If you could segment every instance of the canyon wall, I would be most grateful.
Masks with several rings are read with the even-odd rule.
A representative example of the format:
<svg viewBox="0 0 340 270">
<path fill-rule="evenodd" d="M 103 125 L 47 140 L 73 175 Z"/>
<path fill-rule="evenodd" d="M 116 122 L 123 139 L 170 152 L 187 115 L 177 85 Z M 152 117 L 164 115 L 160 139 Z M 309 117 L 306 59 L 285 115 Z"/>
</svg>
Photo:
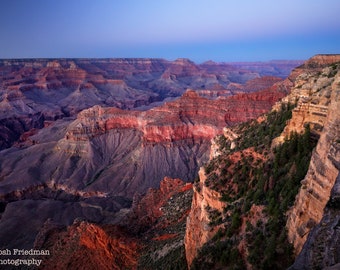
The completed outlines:
<svg viewBox="0 0 340 270">
<path fill-rule="evenodd" d="M 261 67 L 265 68 L 267 63 L 258 63 L 259 68 L 255 71 L 251 71 L 238 66 L 216 63 L 198 65 L 187 59 L 178 59 L 174 61 L 170 61 L 163 59 L 125 59 L 16 59 L 0 60 L 0 149 L 8 148 L 16 142 L 22 140 L 21 135 L 33 129 L 40 129 L 50 122 L 59 119 L 75 115 L 82 110 L 97 105 L 105 107 L 112 106 L 123 109 L 139 108 L 143 110 L 160 105 L 164 100 L 173 99 L 181 95 L 189 88 L 204 91 L 200 94 L 215 98 L 220 95 L 227 96 L 242 92 L 249 92 L 269 87 L 280 78 L 271 77 L 262 79 Z M 285 74 L 287 69 L 291 69 L 301 63 L 296 61 L 292 61 L 281 65 L 271 64 L 273 76 Z M 233 90 L 232 84 L 237 84 L 237 91 Z"/>
<path fill-rule="evenodd" d="M 319 138 L 317 146 L 313 153 L 309 168 L 305 178 L 301 183 L 301 187 L 293 205 L 287 213 L 287 220 L 288 240 L 293 244 L 296 256 L 301 250 L 311 230 L 315 228 L 313 232 L 323 230 L 323 236 L 326 232 L 322 228 L 328 224 L 330 228 L 327 235 L 332 248 L 328 248 L 321 243 L 322 236 L 318 235 L 319 243 L 323 249 L 324 259 L 327 252 L 332 252 L 333 259 L 323 264 L 318 264 L 324 267 L 336 263 L 338 235 L 334 227 L 337 219 L 331 221 L 328 209 L 326 217 L 324 210 L 328 202 L 333 205 L 332 212 L 338 205 L 338 194 L 334 185 L 339 174 L 339 117 L 339 82 L 340 78 L 339 69 L 340 55 L 323 56 L 318 55 L 310 59 L 303 65 L 295 69 L 285 81 L 275 84 L 276 89 L 288 89 L 290 94 L 272 107 L 274 111 L 279 109 L 283 103 L 297 104 L 292 113 L 292 117 L 287 123 L 281 135 L 272 141 L 273 148 L 281 144 L 286 139 L 290 137 L 292 132 L 303 133 L 308 127 L 314 139 Z M 210 213 L 214 210 L 221 211 L 226 204 L 221 202 L 221 194 L 203 184 L 206 179 L 202 167 L 199 173 L 200 181 L 195 184 L 192 206 L 187 222 L 187 230 L 185 239 L 187 260 L 189 268 L 203 246 L 211 241 L 221 225 L 212 225 Z M 240 134 L 236 134 L 232 129 L 224 128 L 224 136 L 230 144 L 231 149 L 236 147 L 235 141 Z M 301 253 L 302 259 L 298 259 L 300 263 L 295 269 L 313 269 L 311 268 L 298 268 L 315 254 L 308 253 L 308 248 L 316 241 L 309 240 L 309 244 Z M 212 144 L 210 159 L 223 155 L 219 147 Z M 243 252 L 243 256 L 247 256 L 250 251 L 246 244 L 241 241 L 238 250 Z M 248 261 L 246 268 L 253 269 Z M 265 119 L 259 118 L 257 122 L 261 123 Z M 320 221 L 323 218 L 327 219 L 321 225 Z M 333 235 L 335 239 L 331 239 L 328 235 Z M 269 183 L 269 188 L 272 183 L 273 178 Z M 330 196 L 332 188 L 334 195 Z M 317 260 L 322 260 L 318 254 Z M 210 209 L 207 205 L 213 205 Z"/>
<path fill-rule="evenodd" d="M 302 184 L 302 188 L 296 199 L 296 203 L 289 215 L 287 226 L 289 230 L 289 235 L 295 246 L 297 254 L 300 251 L 299 255 L 291 270 L 300 269 L 323 269 L 330 266 L 339 267 L 339 246 L 340 242 L 339 223 L 340 219 L 339 210 L 340 157 L 340 115 L 339 110 L 340 102 L 340 76 L 337 75 L 332 85 L 332 94 L 326 124 L 313 157 L 308 173 Z"/>
<path fill-rule="evenodd" d="M 185 238 L 186 257 L 189 269 L 197 254 L 198 250 L 206 243 L 215 235 L 219 228 L 218 226 L 211 226 L 210 223 L 211 221 L 209 211 L 213 210 L 217 211 L 222 212 L 226 204 L 220 201 L 221 195 L 217 192 L 211 189 L 204 184 L 206 178 L 204 168 L 201 168 L 199 172 L 199 181 L 194 186 L 194 194 L 192 200 L 191 210 L 187 220 L 186 226 L 187 226 Z"/>
<path fill-rule="evenodd" d="M 339 111 L 340 101 L 339 97 L 340 85 L 340 77 L 339 72 L 332 74 L 332 68 L 327 68 L 322 71 L 321 78 L 314 84 L 319 91 L 312 94 L 308 97 L 310 102 L 317 100 L 322 104 L 313 104 L 309 107 L 307 102 L 302 100 L 303 106 L 299 105 L 295 111 L 287 129 L 300 131 L 306 123 L 310 123 L 312 129 L 315 133 L 320 134 L 320 138 L 313 154 L 309 169 L 305 178 L 302 182 L 302 186 L 296 200 L 294 205 L 288 214 L 287 226 L 289 239 L 294 245 L 296 254 L 299 254 L 312 228 L 319 223 L 324 214 L 324 209 L 330 198 L 331 191 L 334 186 L 337 177 L 339 173 L 338 162 L 340 160 L 338 139 L 340 135 L 339 123 L 340 115 Z M 327 81 L 320 90 L 319 80 Z M 320 108 L 323 111 L 319 112 Z"/>
</svg>

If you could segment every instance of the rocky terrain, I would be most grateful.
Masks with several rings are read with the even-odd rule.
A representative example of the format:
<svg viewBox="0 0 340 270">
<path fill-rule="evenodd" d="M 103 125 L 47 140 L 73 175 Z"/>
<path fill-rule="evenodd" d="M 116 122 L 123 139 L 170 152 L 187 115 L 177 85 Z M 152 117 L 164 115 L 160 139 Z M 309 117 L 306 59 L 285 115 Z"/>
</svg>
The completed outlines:
<svg viewBox="0 0 340 270">
<path fill-rule="evenodd" d="M 179 179 L 173 179 L 166 177 L 161 181 L 159 190 L 150 188 L 144 195 L 135 194 L 131 208 L 121 209 L 117 216 L 120 216 L 118 224 L 106 224 L 92 223 L 78 218 L 70 226 L 62 226 L 49 219 L 41 226 L 34 243 L 34 248 L 39 249 L 50 250 L 51 255 L 43 260 L 43 264 L 39 269 L 83 269 L 138 269 L 166 269 L 170 264 L 172 268 L 185 269 L 186 265 L 184 247 L 185 222 L 190 209 L 190 205 L 192 194 L 192 184 L 183 182 Z"/>
<path fill-rule="evenodd" d="M 294 245 L 296 254 L 302 251 L 292 269 L 300 269 L 323 268 L 334 265 L 339 263 L 339 204 L 340 148 L 340 116 L 339 112 L 340 100 L 340 86 L 339 65 L 331 65 L 320 73 L 320 79 L 315 82 L 314 86 L 310 91 L 312 97 L 316 95 L 318 97 L 310 100 L 313 105 L 307 113 L 314 115 L 313 120 L 316 133 L 320 134 L 320 138 L 314 153 L 306 176 L 302 182 L 302 186 L 296 198 L 294 206 L 288 214 L 287 226 L 289 239 Z M 303 88 L 311 86 L 307 82 L 301 87 Z M 320 133 L 320 124 L 322 130 Z"/>
<path fill-rule="evenodd" d="M 226 128 L 223 136 L 216 137 L 211 149 L 210 162 L 200 170 L 199 181 L 195 184 L 191 211 L 188 218 L 185 243 L 188 266 L 194 269 L 221 269 L 225 267 L 232 269 L 286 269 L 293 263 L 292 269 L 324 269 L 339 263 L 338 205 L 339 151 L 339 65 L 340 59 L 339 55 L 319 55 L 312 58 L 292 73 L 293 87 L 290 94 L 274 106 L 272 112 L 267 116 L 237 127 Z M 311 151 L 315 144 L 315 150 Z"/>
<path fill-rule="evenodd" d="M 175 263 L 181 270 L 186 268 L 184 245 L 185 224 L 191 201 L 191 185 L 185 184 L 196 179 L 199 168 L 209 160 L 211 139 L 226 132 L 226 128 L 258 117 L 271 109 L 274 104 L 289 93 L 294 81 L 301 73 L 303 69 L 296 69 L 286 80 L 281 78 L 298 62 L 245 64 L 246 66 L 227 64 L 205 63 L 198 65 L 186 59 L 171 61 L 156 59 L 40 59 L 36 60 L 2 60 L 0 64 L 1 78 L 1 98 L 0 105 L 1 117 L 0 188 L 0 230 L 1 248 L 32 248 L 33 244 L 38 247 L 51 249 L 56 255 L 50 257 L 44 266 L 54 265 L 56 270 L 67 266 L 56 258 L 67 256 L 65 263 L 71 263 L 71 258 L 76 258 L 74 268 L 80 267 L 84 259 L 94 267 L 108 268 L 113 265 L 130 268 L 140 265 L 143 269 L 156 268 L 157 264 L 165 265 L 178 258 Z M 201 188 L 210 199 L 202 198 L 195 194 L 193 201 L 211 207 L 222 207 L 223 203 L 213 204 L 219 194 L 205 188 Z M 254 214 L 261 216 L 259 208 L 253 207 Z M 212 237 L 216 227 L 200 244 Z M 65 250 L 73 251 L 65 256 Z M 195 257 L 197 246 L 191 257 Z M 199 173 L 203 180 L 202 168 Z M 122 256 L 126 264 L 121 261 Z"/>
<path fill-rule="evenodd" d="M 251 79 L 264 77 L 264 75 L 272 75 L 278 77 L 285 77 L 292 68 L 302 63 L 298 61 L 288 62 L 284 65 L 273 65 L 275 71 L 263 74 L 260 69 L 253 71 L 246 69 L 241 65 L 235 67 L 230 64 L 222 64 L 214 63 L 198 65 L 186 59 L 179 59 L 175 61 L 169 61 L 162 59 L 23 59 L 13 60 L 0 60 L 0 150 L 9 147 L 17 141 L 26 137 L 25 132 L 42 128 L 51 121 L 65 117 L 74 116 L 82 110 L 96 105 L 105 106 L 112 106 L 123 109 L 130 109 L 135 108 L 144 109 L 157 105 L 164 100 L 180 96 L 189 88 L 200 90 L 206 90 L 205 94 L 209 96 L 224 95 L 231 95 L 236 88 L 237 92 L 259 90 L 257 86 L 252 90 L 251 83 L 243 90 L 243 85 Z M 266 68 L 270 63 L 258 63 L 259 67 Z M 271 86 L 272 81 L 266 84 L 264 88 Z"/>
</svg>

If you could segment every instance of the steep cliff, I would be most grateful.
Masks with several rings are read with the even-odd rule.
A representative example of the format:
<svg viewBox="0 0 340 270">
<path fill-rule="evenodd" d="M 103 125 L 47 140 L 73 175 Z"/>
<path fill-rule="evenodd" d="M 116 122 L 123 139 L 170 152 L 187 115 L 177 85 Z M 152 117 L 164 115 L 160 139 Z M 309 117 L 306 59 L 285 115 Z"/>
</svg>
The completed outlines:
<svg viewBox="0 0 340 270">
<path fill-rule="evenodd" d="M 186 226 L 187 226 L 185 238 L 186 256 L 187 261 L 189 268 L 197 254 L 198 250 L 215 235 L 219 228 L 219 226 L 210 226 L 211 219 L 209 213 L 210 211 L 214 211 L 218 213 L 223 211 L 225 204 L 220 201 L 221 194 L 211 189 L 204 184 L 206 180 L 206 176 L 203 167 L 199 172 L 199 182 L 195 183 L 194 188 L 194 194 L 192 200 L 190 215 L 188 217 Z"/>
<path fill-rule="evenodd" d="M 285 130 L 295 130 L 300 131 L 301 127 L 309 123 L 313 131 L 320 136 L 319 142 L 313 155 L 308 172 L 305 178 L 302 182 L 302 187 L 296 199 L 295 204 L 289 213 L 287 222 L 288 234 L 290 241 L 294 244 L 296 255 L 300 252 L 307 238 L 309 232 L 315 225 L 319 223 L 324 213 L 324 209 L 329 199 L 333 187 L 339 172 L 336 163 L 340 157 L 337 148 L 337 138 L 339 138 L 339 121 L 340 117 L 339 110 L 339 83 L 340 77 L 338 71 L 338 65 L 324 69 L 320 76 L 314 83 L 313 89 L 318 90 L 306 89 L 310 94 L 307 98 L 307 103 L 304 99 L 293 114 L 293 117 Z M 303 83 L 300 91 L 304 92 L 305 88 Z"/>
<path fill-rule="evenodd" d="M 309 269 L 324 268 L 335 265 L 339 268 L 339 241 L 340 237 L 339 230 L 339 204 L 340 158 L 340 119 L 339 111 L 340 89 L 340 82 L 339 75 L 337 75 L 332 85 L 332 93 L 331 102 L 324 131 L 321 135 L 318 146 L 314 154 L 310 168 L 303 182 L 303 187 L 298 196 L 290 217 L 290 223 L 286 223 L 292 235 L 296 230 L 296 235 L 292 239 L 297 248 L 302 249 L 295 263 L 291 269 Z M 291 221 L 296 214 L 303 209 L 302 215 L 296 217 L 296 222 Z M 306 203 L 301 202 L 302 195 L 305 195 Z M 306 188 L 309 194 L 305 193 Z M 311 223 L 311 226 L 305 226 Z"/>
<path fill-rule="evenodd" d="M 185 242 L 188 265 L 193 269 L 231 267 L 235 269 L 261 269 L 265 268 L 286 269 L 293 261 L 293 253 L 298 254 L 307 238 L 309 231 L 314 228 L 293 269 L 308 269 L 321 268 L 338 263 L 338 236 L 336 228 L 337 220 L 337 189 L 334 185 L 339 173 L 339 153 L 338 149 L 339 127 L 339 55 L 331 56 L 315 56 L 293 72 L 289 80 L 281 83 L 278 88 L 292 86 L 290 94 L 274 106 L 271 113 L 247 124 L 225 129 L 224 136 L 216 138 L 211 150 L 210 160 L 206 166 L 204 175 L 200 174 L 200 182 L 195 184 L 192 208 L 188 218 Z M 214 201 L 207 203 L 208 197 L 206 190 L 211 190 L 214 194 Z M 318 140 L 315 151 L 310 151 Z M 327 245 L 321 241 L 326 238 Z M 289 115 L 292 104 L 294 108 Z M 287 115 L 283 112 L 288 108 Z M 285 223 L 288 233 L 284 230 Z M 322 217 L 323 223 L 319 223 Z M 293 244 L 294 249 L 289 246 Z"/>
</svg>

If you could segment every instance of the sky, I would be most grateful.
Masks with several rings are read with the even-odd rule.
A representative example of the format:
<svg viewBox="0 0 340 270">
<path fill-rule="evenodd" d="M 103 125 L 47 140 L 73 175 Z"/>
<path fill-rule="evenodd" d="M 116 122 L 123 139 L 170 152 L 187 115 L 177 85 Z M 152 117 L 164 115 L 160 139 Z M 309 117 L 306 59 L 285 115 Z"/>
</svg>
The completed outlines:
<svg viewBox="0 0 340 270">
<path fill-rule="evenodd" d="M 325 53 L 340 53 L 340 0 L 334 0 L 198 0 L 32 0 L 0 0 L 0 58 L 114 58 L 118 57 L 161 58 L 172 60 L 179 58 L 188 58 L 198 63 L 210 60 L 218 62 L 245 61 L 263 61 L 285 59 L 307 59 L 316 54 Z"/>
</svg>

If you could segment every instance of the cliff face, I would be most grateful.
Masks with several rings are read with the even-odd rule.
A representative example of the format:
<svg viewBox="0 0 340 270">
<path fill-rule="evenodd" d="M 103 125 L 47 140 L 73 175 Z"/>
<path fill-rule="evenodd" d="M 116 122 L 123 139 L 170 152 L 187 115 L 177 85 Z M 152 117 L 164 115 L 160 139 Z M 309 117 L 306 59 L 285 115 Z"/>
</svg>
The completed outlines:
<svg viewBox="0 0 340 270">
<path fill-rule="evenodd" d="M 320 55 L 316 55 L 304 62 L 303 66 L 307 68 L 308 69 L 322 68 L 328 65 L 339 62 L 340 60 L 340 55 L 330 54 L 318 54 Z"/>
<path fill-rule="evenodd" d="M 332 86 L 337 72 L 337 68 L 335 65 L 324 68 L 323 69 L 321 64 L 327 59 L 324 59 L 320 64 L 313 68 L 308 64 L 306 64 L 301 67 L 302 73 L 296 77 L 294 86 L 291 91 L 292 92 L 281 100 L 284 102 L 297 103 L 296 107 L 293 111 L 293 117 L 287 124 L 284 131 L 277 140 L 282 141 L 284 137 L 288 137 L 293 130 L 299 133 L 303 132 L 307 123 L 309 124 L 312 130 L 316 135 L 320 136 L 322 129 L 325 124 L 328 110 L 331 100 Z M 340 57 L 329 57 L 328 62 L 331 62 L 332 59 L 340 61 Z M 315 57 L 305 63 L 311 62 L 315 63 L 320 57 Z"/>
<path fill-rule="evenodd" d="M 312 158 L 308 172 L 305 178 L 302 182 L 302 187 L 296 199 L 294 206 L 289 213 L 287 222 L 288 234 L 290 241 L 294 244 L 296 255 L 300 252 L 308 236 L 308 234 L 315 225 L 319 223 L 324 215 L 324 208 L 330 199 L 331 191 L 334 186 L 337 177 L 339 173 L 338 161 L 340 160 L 338 139 L 340 135 L 339 122 L 340 117 L 339 110 L 339 85 L 340 79 L 339 72 L 335 73 L 330 67 L 321 74 L 321 79 L 326 80 L 323 75 L 327 75 L 327 82 L 323 88 L 319 92 L 319 101 L 326 105 L 317 106 L 311 106 L 311 110 L 300 110 L 296 113 L 300 116 L 295 123 L 300 122 L 300 124 L 295 124 L 298 128 L 303 124 L 311 122 L 314 129 L 316 133 L 321 134 L 318 144 Z M 323 112 L 314 113 L 322 107 Z M 315 129 L 315 122 L 319 123 L 316 130 Z M 301 118 L 301 114 L 307 116 Z M 322 92 L 326 92 L 326 96 Z"/>
<path fill-rule="evenodd" d="M 217 192 L 211 189 L 204 184 L 206 178 L 205 173 L 203 167 L 199 172 L 199 182 L 195 184 L 194 189 L 194 194 L 192 200 L 191 210 L 189 215 L 187 219 L 185 239 L 186 257 L 189 268 L 197 254 L 198 250 L 206 243 L 215 235 L 219 228 L 218 226 L 210 226 L 211 221 L 209 212 L 212 209 L 216 211 L 222 212 L 225 205 L 224 203 L 220 201 L 221 195 Z"/>
<path fill-rule="evenodd" d="M 225 259 L 226 266 L 234 261 L 230 256 L 234 256 L 235 262 L 245 261 L 245 269 L 252 269 L 262 260 L 266 260 L 277 252 L 278 262 L 282 259 L 284 247 L 289 245 L 278 242 L 276 248 L 265 246 L 266 238 L 261 238 L 260 242 L 256 242 L 250 235 L 251 228 L 257 228 L 257 234 L 266 233 L 272 234 L 272 231 L 264 232 L 270 228 L 273 220 L 271 206 L 273 201 L 264 198 L 274 190 L 276 186 L 280 186 L 279 180 L 284 169 L 277 173 L 267 176 L 269 172 L 275 171 L 275 163 L 281 159 L 274 152 L 268 157 L 266 151 L 259 155 L 264 146 L 258 146 L 246 149 L 239 153 L 240 142 L 246 143 L 242 139 L 242 129 L 224 128 L 224 137 L 228 143 L 221 141 L 212 145 L 209 166 L 209 177 L 200 170 L 200 182 L 195 185 L 191 212 L 188 218 L 185 242 L 187 259 L 189 267 L 195 259 L 209 267 L 221 267 L 223 260 L 219 257 L 214 262 L 213 256 L 220 256 L 225 255 L 219 247 L 224 245 L 229 248 L 230 242 L 237 246 L 237 251 L 233 250 L 228 253 L 229 259 Z M 273 148 L 278 147 L 295 132 L 305 134 L 305 129 L 309 127 L 314 141 L 319 138 L 316 148 L 313 153 L 307 174 L 303 180 L 294 204 L 285 215 L 287 219 L 288 241 L 294 245 L 295 256 L 302 251 L 292 269 L 313 269 L 317 267 L 322 268 L 338 263 L 338 234 L 336 229 L 338 218 L 338 189 L 336 183 L 339 173 L 339 98 L 339 67 L 340 55 L 333 56 L 315 56 L 299 68 L 295 69 L 287 80 L 275 85 L 276 89 L 291 89 L 290 94 L 272 108 L 277 111 L 283 103 L 297 104 L 293 110 L 291 119 L 287 121 L 281 135 L 270 142 Z M 255 197 L 251 194 L 244 196 L 236 194 L 245 192 L 240 186 L 240 178 L 233 175 L 237 172 L 237 160 L 256 160 L 257 168 L 262 161 L 267 162 L 259 179 L 261 189 L 253 191 L 261 195 Z M 231 205 L 237 209 L 238 213 L 242 213 L 251 206 L 249 212 L 245 212 L 241 218 L 239 230 L 233 231 L 228 215 Z M 248 179 L 253 179 L 257 171 L 246 161 L 242 169 L 238 167 L 242 174 L 251 168 Z M 297 172 L 297 159 L 294 164 L 287 169 L 288 178 Z M 204 256 L 210 249 L 214 249 L 206 261 L 197 255 Z M 254 251 L 262 240 L 264 251 Z M 287 260 L 278 263 L 275 267 L 282 267 L 291 261 Z M 259 125 L 267 120 L 265 116 L 257 119 Z M 280 189 L 281 195 L 277 200 L 282 200 L 284 192 L 281 185 Z M 234 153 L 227 156 L 221 146 L 228 148 L 227 153 Z M 220 219 L 214 219 L 214 214 L 219 213 Z M 284 240 L 284 236 L 280 234 L 278 241 Z M 268 245 L 276 245 L 273 238 Z M 268 228 L 258 224 L 259 219 Z M 253 185 L 253 180 L 243 179 Z M 247 155 L 254 151 L 251 159 Z M 269 162 L 274 156 L 276 161 Z M 260 210 L 252 214 L 255 208 Z M 264 129 L 258 129 L 263 134 Z M 237 206 L 243 204 L 240 210 Z M 308 236 L 308 242 L 303 246 Z M 255 136 L 252 140 L 259 140 Z M 265 203 L 259 204 L 263 199 Z"/>
<path fill-rule="evenodd" d="M 51 124 L 30 137 L 28 144 L 22 143 L 20 148 L 14 148 L 4 151 L 0 155 L 2 162 L 2 196 L 15 190 L 22 190 L 44 183 L 52 187 L 63 186 L 70 194 L 80 190 L 88 192 L 97 192 L 132 197 L 135 191 L 144 192 L 150 187 L 157 187 L 161 178 L 166 176 L 177 177 L 187 181 L 194 178 L 199 166 L 206 161 L 211 138 L 221 133 L 224 126 L 248 120 L 254 118 L 268 110 L 283 94 L 272 89 L 268 89 L 259 92 L 248 94 L 241 94 L 231 97 L 211 100 L 198 96 L 195 91 L 189 90 L 180 98 L 176 100 L 146 111 L 128 111 L 115 108 L 110 108 L 95 106 L 79 113 L 76 120 L 61 120 Z M 27 171 L 25 177 L 20 177 L 23 171 Z M 29 162 L 31 166 L 27 167 L 25 162 Z"/>
<path fill-rule="evenodd" d="M 226 98 L 222 98 L 215 100 L 210 100 L 200 97 L 194 90 L 189 90 L 183 94 L 183 96 L 175 101 L 166 103 L 163 105 L 144 112 L 120 110 L 115 108 L 105 108 L 97 106 L 81 112 L 78 116 L 76 121 L 70 125 L 66 135 L 66 139 L 77 141 L 87 140 L 118 128 L 127 129 L 136 129 L 143 133 L 143 142 L 150 143 L 169 142 L 187 139 L 210 139 L 217 135 L 226 124 L 231 124 L 248 120 L 256 117 L 269 109 L 273 103 L 282 97 L 282 93 L 277 93 L 270 89 L 250 94 L 241 94 Z"/>
</svg>

